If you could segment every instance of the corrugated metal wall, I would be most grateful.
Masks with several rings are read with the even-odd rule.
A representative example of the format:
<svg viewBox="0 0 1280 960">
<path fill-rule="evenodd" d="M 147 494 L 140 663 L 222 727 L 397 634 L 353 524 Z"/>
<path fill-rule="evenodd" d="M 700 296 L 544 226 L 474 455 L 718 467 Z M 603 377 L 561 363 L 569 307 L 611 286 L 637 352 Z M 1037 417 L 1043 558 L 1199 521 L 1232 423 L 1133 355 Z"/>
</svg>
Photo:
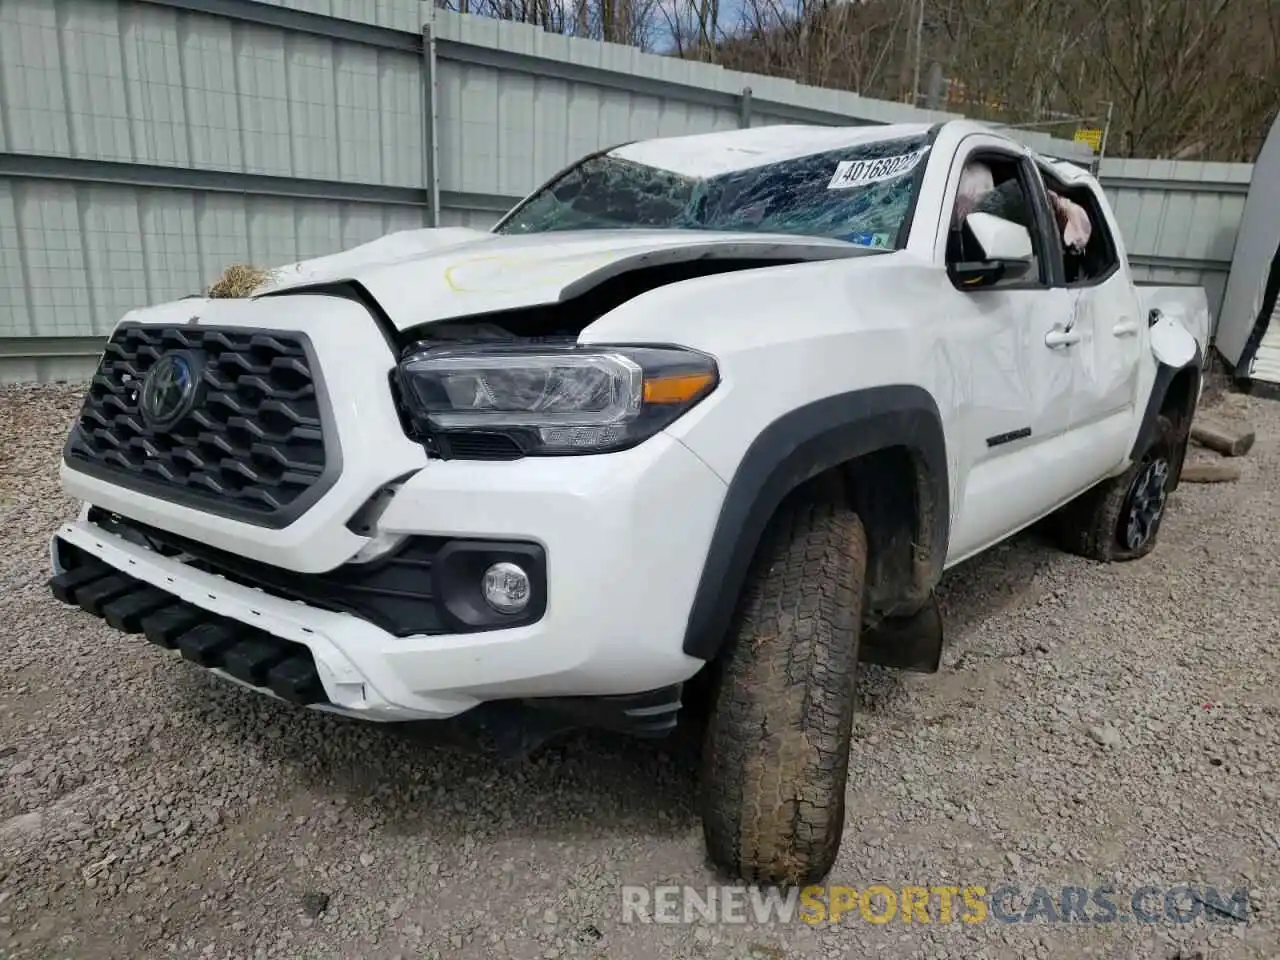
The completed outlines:
<svg viewBox="0 0 1280 960">
<path fill-rule="evenodd" d="M 423 98 L 419 56 L 149 3 L 93 0 L 0 0 L 0 337 L 79 337 L 104 334 L 126 309 L 199 291 L 231 261 L 280 262 L 323 253 L 423 221 Z M 401 185 L 399 198 L 370 190 L 371 201 L 360 202 L 359 185 L 381 186 Z"/>
<path fill-rule="evenodd" d="M 1119 159 L 1103 161 L 1099 173 L 1120 226 L 1137 278 L 1155 282 L 1204 284 L 1215 314 L 1221 302 L 1252 173 L 1252 165 L 1240 164 Z"/>
<path fill-rule="evenodd" d="M 784 122 L 841 123 L 945 118 L 949 115 L 641 53 L 629 47 L 569 39 L 517 24 L 445 13 L 413 0 L 0 0 L 0 378 L 49 377 L 80 368 L 124 310 L 200 291 L 230 262 L 282 263 L 346 248 L 392 230 L 429 224 L 488 226 L 516 199 L 577 156 L 626 139 Z M 1217 297 L 1248 182 L 1247 166 L 1106 161 L 1103 170 L 1137 266 L 1154 278 L 1204 280 Z M 1081 147 L 1039 133 L 1017 134 L 1039 149 L 1078 158 Z"/>
</svg>

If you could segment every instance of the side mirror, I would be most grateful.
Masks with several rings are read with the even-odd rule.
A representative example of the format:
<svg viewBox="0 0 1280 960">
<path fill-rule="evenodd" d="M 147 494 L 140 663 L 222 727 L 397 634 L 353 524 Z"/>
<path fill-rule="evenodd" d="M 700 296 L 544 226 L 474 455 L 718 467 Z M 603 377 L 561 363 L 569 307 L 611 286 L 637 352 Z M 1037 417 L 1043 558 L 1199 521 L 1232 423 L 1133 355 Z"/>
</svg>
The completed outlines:
<svg viewBox="0 0 1280 960">
<path fill-rule="evenodd" d="M 1030 233 L 1026 228 L 1012 221 L 987 213 L 972 213 L 966 217 L 965 224 L 985 260 L 994 261 L 1020 261 L 1029 266 L 1034 253 Z"/>
<path fill-rule="evenodd" d="M 994 215 L 980 212 L 969 214 L 965 219 L 962 227 L 965 250 L 972 256 L 976 254 L 978 259 L 966 259 L 949 265 L 948 271 L 955 283 L 968 288 L 988 286 L 1002 280 L 1019 278 L 1031 270 L 1034 253 L 1030 234 L 1026 227 Z"/>
</svg>

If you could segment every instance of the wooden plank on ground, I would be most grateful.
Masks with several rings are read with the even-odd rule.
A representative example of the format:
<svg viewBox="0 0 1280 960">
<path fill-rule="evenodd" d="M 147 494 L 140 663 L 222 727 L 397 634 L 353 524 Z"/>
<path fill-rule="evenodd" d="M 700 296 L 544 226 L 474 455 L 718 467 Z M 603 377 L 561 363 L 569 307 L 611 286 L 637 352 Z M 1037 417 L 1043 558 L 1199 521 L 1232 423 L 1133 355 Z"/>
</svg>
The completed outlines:
<svg viewBox="0 0 1280 960">
<path fill-rule="evenodd" d="M 1196 462 L 1185 464 L 1180 477 L 1182 482 L 1197 483 L 1217 483 L 1237 481 L 1241 475 L 1241 468 L 1238 463 L 1228 462 Z"/>
<path fill-rule="evenodd" d="M 1226 456 L 1236 457 L 1245 455 L 1253 446 L 1255 439 L 1255 433 L 1251 427 L 1231 428 L 1218 424 L 1197 422 L 1192 425 L 1190 433 L 1191 439 L 1202 446 L 1212 449 Z"/>
</svg>

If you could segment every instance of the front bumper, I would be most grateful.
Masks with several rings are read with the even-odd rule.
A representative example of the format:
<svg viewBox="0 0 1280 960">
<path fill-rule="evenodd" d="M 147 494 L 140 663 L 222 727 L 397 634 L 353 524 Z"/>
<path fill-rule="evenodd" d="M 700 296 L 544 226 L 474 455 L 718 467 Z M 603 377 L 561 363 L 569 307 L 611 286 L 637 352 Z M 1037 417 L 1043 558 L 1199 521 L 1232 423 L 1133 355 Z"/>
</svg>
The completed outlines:
<svg viewBox="0 0 1280 960">
<path fill-rule="evenodd" d="M 538 621 L 524 626 L 477 632 L 398 636 L 357 615 L 318 608 L 203 570 L 108 531 L 89 520 L 89 510 L 56 532 L 52 546 L 55 575 L 97 563 L 99 575 L 54 577 L 54 591 L 127 631 L 143 630 L 146 616 L 171 611 L 151 625 L 151 638 L 223 676 L 305 705 L 371 720 L 439 719 L 454 716 L 488 701 L 619 696 L 655 690 L 689 679 L 703 664 L 680 649 L 687 619 L 725 487 L 721 480 L 679 442 L 662 434 L 630 451 L 601 457 L 533 458 L 513 463 L 435 463 L 406 480 L 377 521 L 379 534 L 527 540 L 546 550 L 546 610 Z M 150 501 L 137 497 L 128 505 L 131 518 L 147 524 Z"/>
</svg>

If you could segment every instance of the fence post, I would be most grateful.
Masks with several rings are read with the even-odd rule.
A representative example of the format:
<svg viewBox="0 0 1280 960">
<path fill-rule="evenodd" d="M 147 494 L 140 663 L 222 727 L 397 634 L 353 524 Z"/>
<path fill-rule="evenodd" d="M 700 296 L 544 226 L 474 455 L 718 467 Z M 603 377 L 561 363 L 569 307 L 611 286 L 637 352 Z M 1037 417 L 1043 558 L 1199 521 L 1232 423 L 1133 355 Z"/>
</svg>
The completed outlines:
<svg viewBox="0 0 1280 960">
<path fill-rule="evenodd" d="M 748 128 L 751 126 L 752 114 L 752 89 L 749 87 L 744 87 L 741 91 L 740 97 L 739 114 L 739 128 Z"/>
<path fill-rule="evenodd" d="M 422 27 L 423 51 L 423 165 L 424 187 L 427 203 L 427 226 L 440 227 L 440 194 L 437 107 L 437 55 L 433 24 L 429 19 Z"/>
</svg>

